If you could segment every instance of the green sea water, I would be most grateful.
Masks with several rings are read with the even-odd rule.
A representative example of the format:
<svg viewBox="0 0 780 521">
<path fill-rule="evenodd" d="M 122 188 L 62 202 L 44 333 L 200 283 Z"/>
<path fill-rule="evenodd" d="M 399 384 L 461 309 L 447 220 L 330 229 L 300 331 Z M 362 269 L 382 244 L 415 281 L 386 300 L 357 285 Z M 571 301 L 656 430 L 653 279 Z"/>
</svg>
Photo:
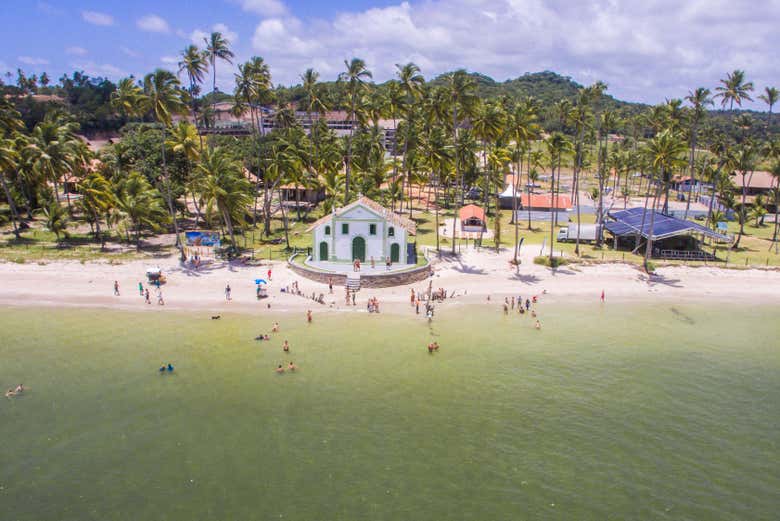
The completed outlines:
<svg viewBox="0 0 780 521">
<path fill-rule="evenodd" d="M 738 309 L 688 304 L 563 306 L 546 303 L 539 310 L 544 330 L 535 331 L 531 317 L 505 316 L 495 307 L 443 307 L 431 326 L 414 316 L 316 313 L 310 326 L 303 316 L 227 315 L 213 322 L 205 312 L 4 309 L 0 315 L 0 383 L 5 389 L 23 382 L 30 390 L 18 398 L 0 400 L 0 521 L 171 520 L 609 520 L 777 520 L 780 516 L 780 350 L 777 306 Z M 254 342 L 255 335 L 269 330 L 276 319 L 283 330 L 269 342 Z M 292 359 L 300 368 L 296 374 L 276 375 L 273 368 Z M 176 365 L 173 375 L 157 374 L 163 361 Z M 443 347 L 431 356 L 425 346 L 433 338 Z M 288 355 L 280 348 L 284 338 L 293 346 Z"/>
</svg>

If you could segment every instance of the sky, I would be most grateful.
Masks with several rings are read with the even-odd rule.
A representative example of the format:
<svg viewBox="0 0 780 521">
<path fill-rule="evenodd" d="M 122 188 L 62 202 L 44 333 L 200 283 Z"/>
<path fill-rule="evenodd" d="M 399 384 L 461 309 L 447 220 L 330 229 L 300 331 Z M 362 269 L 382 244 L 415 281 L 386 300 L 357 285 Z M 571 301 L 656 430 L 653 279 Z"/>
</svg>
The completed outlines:
<svg viewBox="0 0 780 521">
<path fill-rule="evenodd" d="M 730 70 L 743 69 L 756 88 L 755 97 L 767 86 L 780 87 L 780 67 L 776 46 L 780 15 L 780 0 L 426 0 L 422 1 L 348 0 L 327 3 L 320 0 L 200 0 L 178 1 L 152 0 L 2 0 L 0 47 L 0 74 L 20 68 L 29 73 L 46 71 L 52 79 L 76 70 L 116 80 L 131 74 L 140 77 L 158 67 L 176 70 L 181 50 L 190 43 L 202 45 L 205 34 L 219 29 L 229 40 L 238 62 L 260 55 L 269 64 L 275 84 L 294 85 L 307 67 L 314 67 L 324 80 L 335 79 L 348 58 L 363 57 L 378 83 L 394 77 L 396 63 L 416 62 L 427 78 L 459 68 L 484 73 L 501 82 L 529 72 L 552 70 L 585 85 L 601 79 L 608 85 L 608 93 L 620 99 L 655 104 L 687 95 L 689 91 L 701 86 L 714 89 Z M 234 65 L 217 63 L 217 83 L 224 92 L 232 90 Z M 763 102 L 747 103 L 744 108 L 765 109 Z"/>
</svg>

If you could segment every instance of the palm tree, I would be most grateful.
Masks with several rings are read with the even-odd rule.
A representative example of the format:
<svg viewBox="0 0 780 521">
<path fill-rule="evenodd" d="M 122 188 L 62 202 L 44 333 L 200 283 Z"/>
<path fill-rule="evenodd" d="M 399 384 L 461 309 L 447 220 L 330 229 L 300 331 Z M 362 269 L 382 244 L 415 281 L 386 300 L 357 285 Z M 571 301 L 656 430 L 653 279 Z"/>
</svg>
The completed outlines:
<svg viewBox="0 0 780 521">
<path fill-rule="evenodd" d="M 556 167 L 558 171 L 558 176 L 560 179 L 560 172 L 563 155 L 572 151 L 572 145 L 565 135 L 560 132 L 554 132 L 545 142 L 550 162 L 551 176 L 551 187 L 555 187 Z M 551 188 L 551 196 L 552 214 L 550 224 L 550 265 L 552 268 L 554 261 L 553 259 L 555 222 L 552 216 L 556 215 L 558 206 L 558 192 L 553 193 L 553 188 Z M 530 194 L 529 196 L 529 207 L 530 205 Z M 579 224 L 578 226 L 578 237 L 579 235 Z"/>
<path fill-rule="evenodd" d="M 243 224 L 248 207 L 252 200 L 252 186 L 248 179 L 243 175 L 243 166 L 237 161 L 233 160 L 227 151 L 218 147 L 204 153 L 197 167 L 204 180 L 203 197 L 210 204 L 214 204 L 230 236 L 232 246 L 236 246 L 234 227 L 234 221 Z"/>
<path fill-rule="evenodd" d="M 35 159 L 33 167 L 40 172 L 42 176 L 53 184 L 55 193 L 55 200 L 59 203 L 59 183 L 60 179 L 67 176 L 72 170 L 74 159 L 73 151 L 76 144 L 80 140 L 76 135 L 76 124 L 61 118 L 55 114 L 48 114 L 43 121 L 39 122 L 33 130 L 32 139 L 36 147 Z"/>
<path fill-rule="evenodd" d="M 506 116 L 501 105 L 497 103 L 492 103 L 488 102 L 479 106 L 472 121 L 472 127 L 476 137 L 481 140 L 482 146 L 483 165 L 484 175 L 484 203 L 486 214 L 489 214 L 489 194 L 488 185 L 489 171 L 487 162 L 488 150 L 490 144 L 494 144 L 500 138 L 504 131 L 506 124 Z"/>
<path fill-rule="evenodd" d="M 13 228 L 15 237 L 18 239 L 20 238 L 20 233 L 17 225 L 18 215 L 13 197 L 8 187 L 6 179 L 6 172 L 14 171 L 17 167 L 18 155 L 14 145 L 14 141 L 7 139 L 0 139 L 0 180 L 10 209 Z"/>
<path fill-rule="evenodd" d="M 199 159 L 202 148 L 200 141 L 201 137 L 194 125 L 183 120 L 171 128 L 171 138 L 166 141 L 166 145 L 174 154 L 178 154 L 185 159 L 186 169 L 187 183 L 191 193 L 196 214 L 195 226 L 197 227 L 201 216 L 199 205 L 193 187 L 198 185 L 197 181 L 193 176 L 192 164 Z"/>
<path fill-rule="evenodd" d="M 135 82 L 134 77 L 128 77 L 120 80 L 115 91 L 111 93 L 111 97 L 110 102 L 113 109 L 118 113 L 129 119 L 133 119 L 141 116 L 144 111 L 144 99 L 143 90 Z"/>
<path fill-rule="evenodd" d="M 121 212 L 127 216 L 135 235 L 136 248 L 140 251 L 140 233 L 143 226 L 155 230 L 170 217 L 165 209 L 163 200 L 158 190 L 151 185 L 143 174 L 133 171 L 117 186 L 116 195 L 116 203 Z"/>
<path fill-rule="evenodd" d="M 744 232 L 744 225 L 747 218 L 746 214 L 747 206 L 746 198 L 747 196 L 747 188 L 750 184 L 756 164 L 758 153 L 757 147 L 749 142 L 740 143 L 733 152 L 733 169 L 741 174 L 741 192 L 742 196 L 739 211 L 739 216 L 740 228 L 737 240 L 732 248 L 738 248 Z"/>
<path fill-rule="evenodd" d="M 648 143 L 647 152 L 653 169 L 659 173 L 659 180 L 654 199 L 652 209 L 644 261 L 644 267 L 647 272 L 649 259 L 652 250 L 653 236 L 656 212 L 655 206 L 663 188 L 668 194 L 669 180 L 673 171 L 686 163 L 682 156 L 686 150 L 686 144 L 678 133 L 668 129 L 658 134 Z"/>
<path fill-rule="evenodd" d="M 79 192 L 82 196 L 79 202 L 82 208 L 89 217 L 91 222 L 95 224 L 95 238 L 101 241 L 101 249 L 104 248 L 105 240 L 100 231 L 100 220 L 114 204 L 114 196 L 111 185 L 99 172 L 91 172 L 79 185 Z"/>
<path fill-rule="evenodd" d="M 741 107 L 744 100 L 753 101 L 748 92 L 754 91 L 754 86 L 752 82 L 745 82 L 745 72 L 741 70 L 735 70 L 731 73 L 728 73 L 726 79 L 719 80 L 722 85 L 717 87 L 715 98 L 721 98 L 721 105 L 724 109 L 728 103 L 729 111 L 733 110 L 734 103 Z"/>
<path fill-rule="evenodd" d="M 522 176 L 522 162 L 526 151 L 530 149 L 530 142 L 538 137 L 540 128 L 537 122 L 538 116 L 532 104 L 522 102 L 516 104 L 508 119 L 508 134 L 515 144 L 515 172 L 513 178 L 513 187 L 512 220 L 515 232 L 514 262 L 517 266 L 517 260 L 519 241 L 519 225 L 517 195 Z"/>
<path fill-rule="evenodd" d="M 402 171 L 408 180 L 410 175 L 408 167 L 410 150 L 409 145 L 412 141 L 412 133 L 415 117 L 418 113 L 417 101 L 420 99 L 425 81 L 419 67 L 411 61 L 403 65 L 396 64 L 396 75 L 398 79 L 397 85 L 399 88 L 397 92 L 391 87 L 390 94 L 392 98 L 390 102 L 393 112 L 394 130 L 395 128 L 395 108 L 400 109 L 405 118 L 405 126 L 404 145 L 402 157 Z M 409 191 L 410 195 L 408 203 L 411 218 L 412 201 L 411 194 L 412 187 L 409 182 Z M 394 149 L 397 148 L 397 135 L 394 131 Z M 394 165 L 393 178 L 398 174 Z M 398 151 L 394 151 L 395 156 Z"/>
<path fill-rule="evenodd" d="M 780 224 L 780 219 L 778 218 L 780 215 L 780 160 L 774 162 L 771 172 L 775 182 L 775 186 L 772 192 L 774 197 L 775 214 L 774 219 L 774 225 L 773 240 L 775 247 L 775 254 L 778 254 L 778 227 Z M 771 251 L 771 244 L 770 249 Z"/>
<path fill-rule="evenodd" d="M 197 114 L 196 99 L 200 84 L 202 83 L 208 70 L 208 58 L 205 52 L 201 51 L 197 46 L 190 44 L 181 52 L 181 60 L 178 64 L 179 68 L 179 73 L 185 72 L 189 82 L 189 93 L 191 105 L 191 111 L 193 120 L 193 124 L 197 124 Z M 202 136 L 201 139 L 201 149 L 202 147 Z"/>
<path fill-rule="evenodd" d="M 174 74 L 166 70 L 158 69 L 152 73 L 147 74 L 144 79 L 144 93 L 146 104 L 154 115 L 155 119 L 162 125 L 161 140 L 162 164 L 162 175 L 165 185 L 167 202 L 173 222 L 177 248 L 181 246 L 178 224 L 173 199 L 171 181 L 167 168 L 166 159 L 166 130 L 172 125 L 172 115 L 184 113 L 186 106 L 182 98 L 179 81 Z"/>
<path fill-rule="evenodd" d="M 764 94 L 759 95 L 758 98 L 762 101 L 768 105 L 768 111 L 767 128 L 771 129 L 772 110 L 774 105 L 777 103 L 780 98 L 780 92 L 776 87 L 767 87 L 765 89 Z"/>
<path fill-rule="evenodd" d="M 692 193 L 695 183 L 695 172 L 696 150 L 698 134 L 698 127 L 706 114 L 706 106 L 714 104 L 708 88 L 699 87 L 694 91 L 690 91 L 688 95 L 685 99 L 691 103 L 692 107 L 690 135 L 690 144 L 689 167 L 690 180 L 685 212 L 684 219 L 687 219 L 689 209 L 692 197 Z"/>
<path fill-rule="evenodd" d="M 572 194 L 577 211 L 578 232 L 575 241 L 575 254 L 579 255 L 579 239 L 580 235 L 579 231 L 581 219 L 579 200 L 579 180 L 584 161 L 584 143 L 586 130 L 590 127 L 592 115 L 590 108 L 590 103 L 591 91 L 588 89 L 580 89 L 576 102 L 573 106 L 569 114 L 569 121 L 574 127 L 575 131 L 573 177 L 572 190 Z"/>
<path fill-rule="evenodd" d="M 359 58 L 352 58 L 351 61 L 344 60 L 346 71 L 339 74 L 338 81 L 346 84 L 346 89 L 349 100 L 350 133 L 347 138 L 347 155 L 345 169 L 345 179 L 344 202 L 345 204 L 349 201 L 350 181 L 352 157 L 352 141 L 355 129 L 356 111 L 360 108 L 358 105 L 362 99 L 362 95 L 368 87 L 366 81 L 372 78 L 372 73 L 368 70 L 364 61 Z"/>
<path fill-rule="evenodd" d="M 218 59 L 223 60 L 231 64 L 235 54 L 229 49 L 230 43 L 220 32 L 215 31 L 210 34 L 208 38 L 204 37 L 204 42 L 206 46 L 205 54 L 209 61 L 213 76 L 212 99 L 212 106 L 216 105 L 216 63 Z"/>
<path fill-rule="evenodd" d="M 452 127 L 453 141 L 458 148 L 460 144 L 459 131 L 461 120 L 458 114 L 465 115 L 472 111 L 476 101 L 476 81 L 464 70 L 460 69 L 446 76 L 446 88 L 450 98 L 451 111 L 452 117 L 451 121 Z M 455 162 L 455 173 L 460 192 L 459 204 L 456 209 L 453 218 L 452 245 L 452 252 L 454 255 L 456 245 L 455 226 L 460 207 L 464 205 L 464 189 L 463 170 L 461 166 L 461 154 L 456 153 Z"/>
<path fill-rule="evenodd" d="M 61 244 L 61 236 L 68 237 L 67 229 L 69 222 L 68 212 L 55 200 L 51 200 L 46 208 L 44 207 L 43 212 L 46 218 L 45 225 L 46 229 L 54 233 L 57 239 L 57 243 Z"/>
</svg>

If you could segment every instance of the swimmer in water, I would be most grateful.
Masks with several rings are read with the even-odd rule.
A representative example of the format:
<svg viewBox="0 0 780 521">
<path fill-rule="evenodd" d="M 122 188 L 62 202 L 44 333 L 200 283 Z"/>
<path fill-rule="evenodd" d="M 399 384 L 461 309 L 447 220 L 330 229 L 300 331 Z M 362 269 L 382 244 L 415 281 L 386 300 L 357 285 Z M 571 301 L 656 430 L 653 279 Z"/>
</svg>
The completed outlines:
<svg viewBox="0 0 780 521">
<path fill-rule="evenodd" d="M 19 384 L 15 389 L 15 394 L 21 394 L 24 390 L 23 384 Z"/>
<path fill-rule="evenodd" d="M 311 323 L 312 321 L 312 312 L 311 310 L 307 310 L 307 319 L 308 323 Z"/>
<path fill-rule="evenodd" d="M 284 369 L 280 363 L 277 368 L 275 370 L 278 374 L 284 373 Z"/>
<path fill-rule="evenodd" d="M 288 365 L 288 370 L 289 370 L 293 372 L 297 369 L 297 367 L 291 360 Z"/>
<path fill-rule="evenodd" d="M 8 389 L 5 394 L 5 397 L 9 398 L 15 396 L 15 393 L 13 389 Z"/>
<path fill-rule="evenodd" d="M 272 332 L 279 332 L 279 326 L 278 322 L 275 322 L 272 328 Z"/>
<path fill-rule="evenodd" d="M 536 318 L 537 315 L 535 311 L 533 309 L 531 312 L 531 316 L 534 318 Z"/>
<path fill-rule="evenodd" d="M 541 325 L 538 319 L 535 324 L 535 328 L 538 330 L 542 329 L 541 328 Z"/>
<path fill-rule="evenodd" d="M 283 346 L 283 350 L 284 352 L 288 352 L 290 351 L 290 347 L 288 342 L 289 341 L 285 340 Z"/>
</svg>

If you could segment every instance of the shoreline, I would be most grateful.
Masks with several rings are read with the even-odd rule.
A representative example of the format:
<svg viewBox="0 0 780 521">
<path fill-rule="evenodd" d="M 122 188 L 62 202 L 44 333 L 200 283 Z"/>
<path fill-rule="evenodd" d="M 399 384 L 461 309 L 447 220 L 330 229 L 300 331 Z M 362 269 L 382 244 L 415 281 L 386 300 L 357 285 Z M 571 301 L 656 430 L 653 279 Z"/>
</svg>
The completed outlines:
<svg viewBox="0 0 780 521">
<path fill-rule="evenodd" d="M 601 292 L 605 291 L 606 303 L 701 302 L 719 301 L 753 305 L 780 304 L 780 272 L 771 270 L 676 266 L 659 268 L 651 279 L 635 267 L 624 264 L 567 265 L 554 271 L 533 263 L 533 256 L 524 255 L 519 270 L 509 267 L 510 252 L 495 253 L 469 250 L 456 259 L 436 259 L 433 264 L 434 275 L 426 281 L 388 288 L 365 288 L 358 292 L 355 307 L 344 305 L 344 286 L 334 286 L 333 294 L 329 294 L 327 285 L 308 280 L 296 274 L 282 261 L 247 267 L 218 262 L 197 272 L 181 267 L 175 257 L 150 262 L 134 261 L 122 264 L 66 262 L 39 264 L 0 263 L 0 305 L 15 307 L 55 307 L 100 308 L 123 310 L 165 310 L 256 314 L 299 313 L 309 309 L 315 312 L 365 312 L 366 299 L 373 297 L 379 299 L 381 312 L 406 315 L 410 313 L 410 290 L 426 291 L 430 282 L 433 289 L 443 288 L 456 297 L 436 306 L 471 305 L 493 305 L 500 310 L 504 297 L 542 295 L 545 290 L 544 300 L 552 303 L 575 302 L 599 304 Z M 139 280 L 146 286 L 145 269 L 159 265 L 169 282 L 161 287 L 166 306 L 156 304 L 155 291 L 151 292 L 152 304 L 146 305 L 137 288 Z M 254 278 L 266 278 L 268 268 L 273 270 L 267 298 L 259 301 L 255 297 Z M 280 288 L 290 285 L 297 280 L 302 293 L 307 296 L 324 294 L 326 304 L 316 303 L 309 298 L 280 292 Z M 233 300 L 226 303 L 224 289 L 230 283 Z M 113 280 L 119 281 L 121 297 L 113 296 Z"/>
</svg>

